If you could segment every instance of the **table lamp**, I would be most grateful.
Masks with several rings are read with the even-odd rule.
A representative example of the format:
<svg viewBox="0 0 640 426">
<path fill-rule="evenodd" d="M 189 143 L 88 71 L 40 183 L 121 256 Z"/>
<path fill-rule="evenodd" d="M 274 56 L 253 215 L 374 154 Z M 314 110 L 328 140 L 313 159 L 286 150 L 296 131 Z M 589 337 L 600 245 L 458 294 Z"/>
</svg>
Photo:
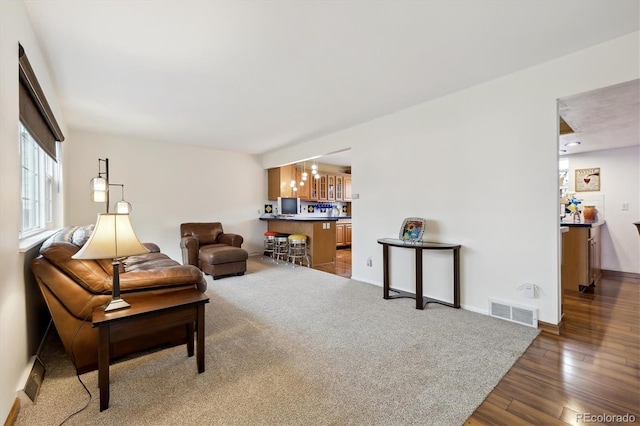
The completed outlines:
<svg viewBox="0 0 640 426">
<path fill-rule="evenodd" d="M 120 298 L 119 272 L 120 258 L 149 252 L 147 248 L 138 240 L 132 228 L 129 218 L 129 214 L 104 213 L 98 215 L 97 222 L 93 232 L 85 245 L 71 258 L 76 259 L 100 259 L 113 258 L 113 264 L 113 293 L 111 302 L 104 308 L 105 312 L 130 307 L 129 303 Z"/>
</svg>

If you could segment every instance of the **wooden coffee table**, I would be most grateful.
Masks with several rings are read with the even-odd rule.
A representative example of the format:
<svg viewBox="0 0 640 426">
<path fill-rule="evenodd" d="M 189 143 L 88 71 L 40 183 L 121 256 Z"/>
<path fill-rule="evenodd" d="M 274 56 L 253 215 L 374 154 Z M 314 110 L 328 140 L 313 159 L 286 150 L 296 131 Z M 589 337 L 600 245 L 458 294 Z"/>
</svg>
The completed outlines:
<svg viewBox="0 0 640 426">
<path fill-rule="evenodd" d="M 92 327 L 99 327 L 98 372 L 100 395 L 100 411 L 107 409 L 109 405 L 109 384 L 110 344 L 127 339 L 138 337 L 150 333 L 182 325 L 185 326 L 187 353 L 189 357 L 194 356 L 194 323 L 197 337 L 197 354 L 196 358 L 198 373 L 204 372 L 204 304 L 209 302 L 209 296 L 195 289 L 191 289 L 146 297 L 138 300 L 130 301 L 131 307 L 127 309 L 105 312 L 102 307 L 94 309 L 92 319 Z"/>
</svg>

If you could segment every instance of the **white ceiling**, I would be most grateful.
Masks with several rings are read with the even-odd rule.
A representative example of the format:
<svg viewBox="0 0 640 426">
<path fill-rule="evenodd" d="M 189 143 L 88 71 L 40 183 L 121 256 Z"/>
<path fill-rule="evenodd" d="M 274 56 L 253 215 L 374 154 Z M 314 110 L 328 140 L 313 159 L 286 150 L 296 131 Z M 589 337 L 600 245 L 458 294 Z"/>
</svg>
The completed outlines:
<svg viewBox="0 0 640 426">
<path fill-rule="evenodd" d="M 576 154 L 586 152 L 640 145 L 640 80 L 636 80 L 559 99 L 558 104 L 559 114 L 575 132 L 559 136 L 559 146 L 562 155 Z M 576 146 L 564 146 L 575 142 L 581 142 Z"/>
<path fill-rule="evenodd" d="M 172 143 L 197 145 L 255 154 L 321 136 L 638 30 L 639 2 L 635 0 L 571 0 L 541 1 L 537 0 L 377 1 L 110 1 L 25 1 L 51 70 L 66 122 L 72 128 L 117 134 Z"/>
</svg>

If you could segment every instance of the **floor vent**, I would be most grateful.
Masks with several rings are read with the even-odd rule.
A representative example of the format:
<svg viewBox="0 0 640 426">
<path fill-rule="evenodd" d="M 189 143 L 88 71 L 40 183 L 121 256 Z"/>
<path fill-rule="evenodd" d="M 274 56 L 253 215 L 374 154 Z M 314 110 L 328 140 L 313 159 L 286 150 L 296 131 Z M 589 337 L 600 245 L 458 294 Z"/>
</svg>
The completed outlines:
<svg viewBox="0 0 640 426">
<path fill-rule="evenodd" d="M 536 328 L 538 327 L 537 311 L 536 308 L 525 306 L 489 299 L 489 315 L 498 318 Z"/>
<path fill-rule="evenodd" d="M 45 367 L 38 357 L 35 357 L 34 361 L 33 366 L 25 384 L 24 388 L 20 392 L 20 396 L 25 396 L 29 399 L 27 401 L 23 398 L 19 398 L 24 402 L 28 402 L 35 403 L 36 400 L 45 375 Z"/>
</svg>

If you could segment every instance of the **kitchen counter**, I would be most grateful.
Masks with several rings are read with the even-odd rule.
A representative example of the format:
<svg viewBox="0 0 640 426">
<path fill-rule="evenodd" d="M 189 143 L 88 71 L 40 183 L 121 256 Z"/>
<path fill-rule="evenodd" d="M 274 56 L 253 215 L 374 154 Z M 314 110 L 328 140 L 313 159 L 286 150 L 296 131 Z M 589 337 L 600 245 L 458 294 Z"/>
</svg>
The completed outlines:
<svg viewBox="0 0 640 426">
<path fill-rule="evenodd" d="M 336 221 L 342 219 L 351 219 L 351 216 L 346 216 L 324 217 L 308 217 L 310 216 L 293 217 L 279 216 L 281 217 L 273 216 L 263 216 L 258 219 L 266 221 L 289 221 L 298 222 L 296 221 L 305 222 L 321 222 Z"/>
<path fill-rule="evenodd" d="M 566 228 L 568 232 L 562 232 L 562 252 L 561 275 L 563 293 L 567 290 L 584 292 L 591 287 L 595 286 L 600 276 L 600 242 L 601 226 L 606 222 L 602 220 L 594 223 L 561 223 L 561 229 Z"/>
<path fill-rule="evenodd" d="M 309 252 L 310 262 L 312 267 L 322 264 L 334 262 L 336 257 L 336 228 L 338 219 L 343 217 L 324 218 L 320 217 L 316 217 L 294 218 L 262 217 L 259 219 L 268 222 L 268 231 L 291 234 L 301 234 L 307 236 L 307 245 Z"/>
<path fill-rule="evenodd" d="M 574 222 L 571 220 L 561 220 L 560 225 L 562 227 L 586 227 L 590 228 L 593 227 L 597 227 L 605 224 L 606 222 L 604 220 L 600 220 L 595 222 L 586 222 L 582 221 L 578 222 Z"/>
</svg>

